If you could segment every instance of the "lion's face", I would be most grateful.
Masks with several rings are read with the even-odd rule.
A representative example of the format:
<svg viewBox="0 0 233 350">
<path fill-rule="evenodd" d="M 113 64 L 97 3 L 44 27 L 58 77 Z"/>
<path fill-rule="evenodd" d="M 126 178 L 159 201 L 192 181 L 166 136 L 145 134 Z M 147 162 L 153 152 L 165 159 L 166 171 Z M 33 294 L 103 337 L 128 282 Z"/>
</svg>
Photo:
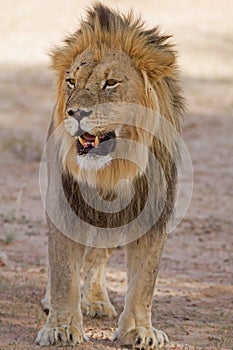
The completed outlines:
<svg viewBox="0 0 233 350">
<path fill-rule="evenodd" d="M 179 131 L 180 127 L 180 116 L 183 111 L 183 101 L 176 68 L 176 55 L 166 35 L 161 35 L 157 27 L 148 30 L 144 28 L 141 22 L 130 14 L 125 18 L 116 13 L 112 13 L 107 10 L 89 11 L 87 19 L 81 22 L 80 29 L 65 39 L 64 45 L 53 50 L 51 54 L 52 58 L 52 66 L 57 74 L 57 101 L 51 131 L 60 125 L 64 129 L 59 137 L 60 153 L 63 169 L 68 171 L 79 181 L 84 181 L 91 185 L 96 184 L 107 189 L 111 189 L 122 179 L 132 180 L 146 170 L 148 160 L 148 151 L 166 153 L 161 144 L 154 136 L 160 114 Z M 170 134 L 162 128 L 164 135 L 163 142 L 168 143 L 168 148 L 174 143 Z M 169 160 L 165 159 L 163 163 L 169 164 Z"/>
<path fill-rule="evenodd" d="M 85 51 L 77 57 L 65 77 L 64 85 L 65 91 L 65 96 L 67 100 L 66 107 L 66 114 L 71 110 L 79 108 L 87 109 L 99 104 L 114 102 L 121 102 L 138 103 L 143 87 L 142 79 L 140 75 L 134 67 L 131 59 L 124 52 L 112 52 L 102 55 L 103 57 L 96 60 L 93 53 L 90 51 Z"/>
<path fill-rule="evenodd" d="M 64 98 L 64 122 L 66 130 L 70 136 L 68 140 L 69 146 L 65 144 L 66 154 L 64 161 L 67 168 L 72 171 L 75 176 L 86 181 L 91 178 L 93 180 L 94 173 L 101 173 L 100 179 L 104 175 L 106 185 L 106 172 L 111 173 L 111 179 L 115 178 L 114 183 L 118 182 L 121 178 L 132 179 L 146 167 L 147 156 L 142 153 L 142 147 L 134 147 L 139 143 L 148 146 L 152 140 L 150 136 L 145 137 L 144 126 L 148 130 L 152 130 L 153 125 L 145 125 L 152 119 L 147 119 L 144 111 L 138 107 L 146 103 L 145 88 L 143 77 L 135 68 L 131 59 L 123 52 L 113 52 L 105 53 L 100 59 L 95 59 L 94 53 L 88 50 L 77 56 L 64 78 L 63 84 Z M 133 146 L 128 142 L 122 143 L 122 140 L 134 141 Z M 67 155 L 67 147 L 71 148 Z"/>
</svg>

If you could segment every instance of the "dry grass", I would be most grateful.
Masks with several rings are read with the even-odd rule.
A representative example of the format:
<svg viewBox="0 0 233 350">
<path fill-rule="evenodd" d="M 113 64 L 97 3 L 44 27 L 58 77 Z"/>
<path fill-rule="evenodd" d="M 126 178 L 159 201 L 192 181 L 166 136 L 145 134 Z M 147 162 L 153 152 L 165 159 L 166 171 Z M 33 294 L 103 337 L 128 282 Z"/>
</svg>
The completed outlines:
<svg viewBox="0 0 233 350">
<path fill-rule="evenodd" d="M 8 232 L 6 232 L 5 235 L 3 242 L 7 245 L 14 241 L 15 240 L 15 236 L 14 232 L 10 231 Z"/>
</svg>

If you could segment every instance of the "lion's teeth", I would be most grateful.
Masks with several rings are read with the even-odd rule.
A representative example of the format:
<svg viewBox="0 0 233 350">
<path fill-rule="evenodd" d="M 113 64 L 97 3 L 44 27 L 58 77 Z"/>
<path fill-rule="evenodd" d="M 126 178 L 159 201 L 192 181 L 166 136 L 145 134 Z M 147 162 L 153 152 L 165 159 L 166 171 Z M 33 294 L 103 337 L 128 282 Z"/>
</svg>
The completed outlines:
<svg viewBox="0 0 233 350">
<path fill-rule="evenodd" d="M 95 137 L 94 146 L 97 148 L 100 142 L 99 141 L 99 137 L 97 136 Z"/>
<path fill-rule="evenodd" d="M 82 137 L 79 136 L 78 139 L 81 145 L 85 148 L 91 146 L 97 148 L 99 144 L 100 143 L 99 138 L 100 137 L 96 136 L 94 142 L 85 141 Z"/>
<path fill-rule="evenodd" d="M 78 139 L 79 141 L 82 145 L 83 146 L 85 146 L 85 140 L 83 140 L 79 135 Z"/>
</svg>

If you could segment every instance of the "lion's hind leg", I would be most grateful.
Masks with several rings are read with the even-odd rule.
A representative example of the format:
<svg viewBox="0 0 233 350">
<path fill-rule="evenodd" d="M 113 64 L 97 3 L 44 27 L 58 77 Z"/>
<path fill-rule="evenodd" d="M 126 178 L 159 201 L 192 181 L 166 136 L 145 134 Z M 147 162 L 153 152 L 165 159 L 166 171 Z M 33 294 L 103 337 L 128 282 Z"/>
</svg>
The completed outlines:
<svg viewBox="0 0 233 350">
<path fill-rule="evenodd" d="M 92 248 L 88 248 L 86 252 L 84 267 L 84 283 L 82 295 L 82 300 L 81 305 L 83 314 L 88 315 L 92 317 L 102 317 L 106 316 L 111 319 L 117 316 L 114 306 L 110 302 L 107 290 L 106 283 L 106 264 L 111 253 L 113 249 Z"/>
</svg>

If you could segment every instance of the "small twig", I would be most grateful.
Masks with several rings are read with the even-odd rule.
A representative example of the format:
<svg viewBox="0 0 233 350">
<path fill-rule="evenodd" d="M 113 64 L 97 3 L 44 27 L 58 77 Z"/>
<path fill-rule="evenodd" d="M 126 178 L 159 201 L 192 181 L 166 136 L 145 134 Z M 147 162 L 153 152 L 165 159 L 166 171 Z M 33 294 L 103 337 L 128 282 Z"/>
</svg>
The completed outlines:
<svg viewBox="0 0 233 350">
<path fill-rule="evenodd" d="M 21 203 L 22 203 L 22 197 L 24 190 L 26 186 L 26 183 L 23 183 L 18 192 L 15 203 L 15 219 L 17 220 L 19 219 Z"/>
</svg>

